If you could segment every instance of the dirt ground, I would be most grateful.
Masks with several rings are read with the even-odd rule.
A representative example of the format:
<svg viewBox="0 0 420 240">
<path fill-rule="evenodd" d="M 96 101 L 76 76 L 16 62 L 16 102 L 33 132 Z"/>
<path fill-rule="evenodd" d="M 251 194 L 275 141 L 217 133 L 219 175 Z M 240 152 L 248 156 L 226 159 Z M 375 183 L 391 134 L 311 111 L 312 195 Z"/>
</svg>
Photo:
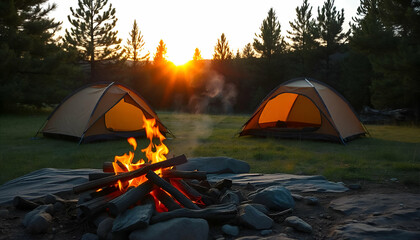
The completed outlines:
<svg viewBox="0 0 420 240">
<path fill-rule="evenodd" d="M 361 184 L 361 189 L 348 191 L 343 193 L 321 193 L 299 194 L 303 196 L 313 196 L 319 199 L 319 204 L 314 206 L 308 205 L 303 201 L 296 201 L 296 206 L 293 212 L 277 220 L 272 228 L 273 232 L 265 237 L 274 239 L 280 234 L 285 233 L 289 238 L 302 239 L 330 239 L 331 232 L 335 226 L 349 220 L 347 216 L 339 212 L 333 210 L 328 206 L 332 200 L 345 196 L 360 195 L 375 193 L 389 194 L 408 193 L 420 194 L 420 187 L 416 186 L 409 187 L 396 182 L 382 183 L 372 183 L 366 182 Z M 0 240 L 13 239 L 26 239 L 30 240 L 47 239 L 52 239 L 69 240 L 80 239 L 84 233 L 90 232 L 95 233 L 95 228 L 92 223 L 85 221 L 80 221 L 77 217 L 77 212 L 75 203 L 71 203 L 65 205 L 65 210 L 54 213 L 52 226 L 48 233 L 37 235 L 32 235 L 26 232 L 21 222 L 27 211 L 17 210 L 11 205 L 0 206 L 0 210 L 8 209 L 8 214 L 0 214 Z M 234 238 L 224 235 L 221 231 L 221 225 L 210 223 L 210 230 L 209 239 L 233 239 L 245 236 L 260 236 L 260 231 L 240 228 L 240 235 Z M 293 230 L 285 225 L 282 221 L 286 217 L 291 215 L 298 216 L 312 226 L 313 230 L 312 234 L 302 233 Z M 75 199 L 79 196 L 69 194 L 59 196 L 65 199 Z M 233 189 L 239 189 L 245 194 L 250 191 L 233 185 Z"/>
</svg>

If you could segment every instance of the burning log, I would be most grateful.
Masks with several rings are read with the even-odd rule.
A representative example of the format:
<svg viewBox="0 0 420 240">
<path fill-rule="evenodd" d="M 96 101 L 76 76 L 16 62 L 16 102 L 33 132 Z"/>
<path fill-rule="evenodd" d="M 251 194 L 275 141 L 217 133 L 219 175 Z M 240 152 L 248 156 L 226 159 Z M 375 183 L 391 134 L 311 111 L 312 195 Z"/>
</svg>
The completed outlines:
<svg viewBox="0 0 420 240">
<path fill-rule="evenodd" d="M 134 171 L 127 172 L 99 179 L 82 184 L 73 188 L 73 192 L 77 194 L 88 190 L 95 189 L 115 184 L 118 180 L 122 181 L 126 181 L 140 176 L 145 174 L 151 171 L 161 168 L 165 168 L 188 162 L 184 154 L 176 157 L 163 161 L 148 165 L 142 168 L 138 169 Z"/>
<path fill-rule="evenodd" d="M 157 174 L 152 171 L 150 171 L 146 174 L 146 178 L 147 178 L 155 184 L 170 194 L 180 203 L 185 207 L 191 209 L 201 209 L 196 205 L 182 193 L 169 183 L 163 179 L 158 176 Z"/>
<path fill-rule="evenodd" d="M 114 171 L 113 162 L 104 162 L 102 168 L 104 173 L 114 173 Z"/>
<path fill-rule="evenodd" d="M 200 171 L 184 171 L 174 170 L 170 169 L 172 170 L 167 170 L 163 171 L 162 176 L 162 178 L 173 178 L 192 179 L 203 180 L 207 179 L 207 177 L 206 172 Z"/>
<path fill-rule="evenodd" d="M 203 218 L 207 220 L 219 221 L 228 220 L 235 218 L 237 211 L 237 207 L 233 204 L 223 204 L 219 205 L 215 205 L 202 209 L 190 209 L 184 208 L 175 210 L 168 212 L 158 213 L 150 219 L 152 224 L 159 222 L 164 221 L 171 219 L 180 217 L 197 218 Z"/>
<path fill-rule="evenodd" d="M 215 202 L 211 200 L 209 196 L 205 195 L 202 194 L 189 185 L 184 181 L 181 179 L 170 179 L 170 183 L 173 185 L 186 195 L 191 199 L 195 201 L 196 203 L 204 205 L 209 205 L 214 203 Z"/>
<path fill-rule="evenodd" d="M 109 201 L 121 195 L 121 191 L 117 190 L 114 191 L 104 196 L 97 197 L 83 203 L 78 206 L 82 211 L 85 217 L 86 216 L 91 216 L 105 209 Z"/>
<path fill-rule="evenodd" d="M 154 186 L 152 182 L 150 181 L 146 181 L 140 185 L 128 191 L 124 194 L 119 197 L 114 199 L 108 203 L 109 213 L 110 215 L 115 217 L 137 202 L 142 200 L 149 192 L 151 192 Z"/>
<path fill-rule="evenodd" d="M 166 193 L 166 192 L 159 188 L 158 188 L 154 190 L 154 196 L 170 211 L 181 208 L 182 207 L 178 205 L 173 198 Z"/>
</svg>

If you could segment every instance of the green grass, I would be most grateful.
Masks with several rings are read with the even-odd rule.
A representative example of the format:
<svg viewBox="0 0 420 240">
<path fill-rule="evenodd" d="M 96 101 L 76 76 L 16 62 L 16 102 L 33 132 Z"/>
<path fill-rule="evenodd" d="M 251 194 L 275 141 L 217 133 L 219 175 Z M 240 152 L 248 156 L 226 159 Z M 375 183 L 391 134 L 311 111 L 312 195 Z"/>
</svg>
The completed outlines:
<svg viewBox="0 0 420 240">
<path fill-rule="evenodd" d="M 414 127 L 367 125 L 371 136 L 355 140 L 344 146 L 340 144 L 327 142 L 248 137 L 238 138 L 236 135 L 244 122 L 249 118 L 245 115 L 197 115 L 160 112 L 159 115 L 162 121 L 177 137 L 164 140 L 170 151 L 170 156 L 184 154 L 188 157 L 209 156 L 227 156 L 246 161 L 250 164 L 252 172 L 273 173 L 278 172 L 300 174 L 316 174 L 322 175 L 333 181 L 373 181 L 378 182 L 387 181 L 391 178 L 398 178 L 402 183 L 420 185 L 420 128 Z M 0 184 L 17 177 L 41 168 L 101 168 L 103 161 L 113 161 L 114 155 L 121 155 L 133 149 L 125 140 L 102 142 L 79 145 L 75 142 L 52 139 L 41 137 L 33 141 L 33 136 L 46 119 L 47 115 L 6 115 L 0 117 Z M 139 147 L 135 152 L 137 160 L 143 157 L 140 150 L 148 144 L 146 139 L 138 139 Z"/>
</svg>

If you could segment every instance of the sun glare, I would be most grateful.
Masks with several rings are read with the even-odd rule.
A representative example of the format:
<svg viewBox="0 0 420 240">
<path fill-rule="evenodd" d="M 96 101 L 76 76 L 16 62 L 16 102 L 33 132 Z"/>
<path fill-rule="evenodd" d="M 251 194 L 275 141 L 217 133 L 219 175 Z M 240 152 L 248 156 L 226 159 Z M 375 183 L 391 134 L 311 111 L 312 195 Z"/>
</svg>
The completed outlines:
<svg viewBox="0 0 420 240">
<path fill-rule="evenodd" d="M 185 65 L 187 63 L 192 59 L 186 59 L 182 57 L 170 57 L 168 60 L 174 64 L 174 65 L 179 66 Z"/>
</svg>

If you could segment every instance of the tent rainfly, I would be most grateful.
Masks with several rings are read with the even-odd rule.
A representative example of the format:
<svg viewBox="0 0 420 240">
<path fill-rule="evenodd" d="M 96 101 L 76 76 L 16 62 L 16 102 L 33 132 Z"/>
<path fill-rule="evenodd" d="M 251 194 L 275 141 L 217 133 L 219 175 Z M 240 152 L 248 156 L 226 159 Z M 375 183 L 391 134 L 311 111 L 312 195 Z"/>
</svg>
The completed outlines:
<svg viewBox="0 0 420 240">
<path fill-rule="evenodd" d="M 358 136 L 364 135 L 368 133 L 345 98 L 332 88 L 324 83 L 308 78 L 295 78 L 280 85 L 269 94 L 265 98 L 249 120 L 243 126 L 240 136 L 249 135 L 278 137 L 282 138 L 315 139 L 334 141 L 344 143 Z"/>
<path fill-rule="evenodd" d="M 166 127 L 162 124 L 157 115 L 141 96 L 131 89 L 121 84 L 112 82 L 113 83 L 99 83 L 88 85 L 77 90 L 64 99 L 60 105 L 55 108 L 40 131 L 45 136 L 62 136 L 78 140 L 83 143 L 100 140 L 106 140 L 118 138 L 145 136 L 145 132 L 143 126 L 143 115 L 148 119 L 155 118 L 160 131 L 164 134 L 169 132 Z"/>
</svg>

